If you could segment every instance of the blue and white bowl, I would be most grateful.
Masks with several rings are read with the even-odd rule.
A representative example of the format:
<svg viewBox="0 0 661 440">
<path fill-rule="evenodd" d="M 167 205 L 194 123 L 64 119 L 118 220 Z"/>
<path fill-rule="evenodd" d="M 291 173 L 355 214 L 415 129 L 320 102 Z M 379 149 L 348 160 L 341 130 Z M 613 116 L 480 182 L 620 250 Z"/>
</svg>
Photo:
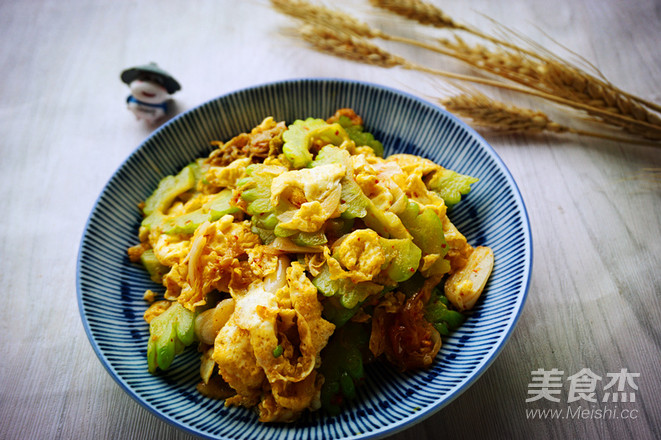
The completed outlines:
<svg viewBox="0 0 661 440">
<path fill-rule="evenodd" d="M 524 202 L 510 173 L 493 149 L 467 125 L 435 105 L 393 89 L 361 82 L 327 79 L 301 79 L 261 85 L 219 97 L 173 119 L 152 134 L 117 170 L 99 197 L 91 213 L 81 241 L 77 271 L 77 290 L 81 317 L 92 346 L 107 371 L 128 394 L 148 410 L 185 431 L 210 439 L 360 439 L 384 437 L 406 428 L 440 410 L 474 383 L 498 355 L 514 328 L 526 299 L 532 263 L 532 240 Z M 153 191 L 162 177 L 175 173 L 192 160 L 211 152 L 210 140 L 226 140 L 259 124 L 266 115 L 289 122 L 310 116 L 326 118 L 342 107 L 352 107 L 365 121 L 366 129 L 384 144 L 385 154 L 408 153 L 424 156 L 448 168 L 480 178 L 468 196 L 448 213 L 451 219 L 472 245 L 489 245 L 495 253 L 495 266 L 485 291 L 464 325 L 445 340 L 432 369 L 402 375 L 384 365 L 368 365 L 367 379 L 358 396 L 337 418 L 321 412 L 307 414 L 295 424 L 261 424 L 249 409 L 224 407 L 224 402 L 202 397 L 195 388 L 199 378 L 199 353 L 191 349 L 178 356 L 166 374 L 151 375 L 147 370 L 146 353 L 148 326 L 141 317 L 147 305 L 143 299 L 145 289 L 159 289 L 141 268 L 128 260 L 126 249 L 136 243 L 141 216 L 136 206 Z"/>
</svg>

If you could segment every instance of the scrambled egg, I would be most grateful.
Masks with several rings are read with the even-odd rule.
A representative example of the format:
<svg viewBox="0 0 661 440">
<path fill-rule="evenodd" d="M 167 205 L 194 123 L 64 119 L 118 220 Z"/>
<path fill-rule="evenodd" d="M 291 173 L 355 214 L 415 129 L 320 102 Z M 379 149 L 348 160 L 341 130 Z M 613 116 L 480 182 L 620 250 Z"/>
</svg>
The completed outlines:
<svg viewBox="0 0 661 440">
<path fill-rule="evenodd" d="M 271 204 L 275 206 L 284 200 L 291 208 L 279 216 L 281 228 L 296 230 L 306 232 L 317 232 L 327 220 L 336 214 L 340 202 L 341 190 L 339 182 L 346 172 L 345 166 L 335 164 L 330 164 L 317 167 L 284 172 L 273 179 L 271 186 Z"/>
<path fill-rule="evenodd" d="M 372 280 L 377 277 L 386 261 L 386 253 L 380 243 L 378 234 L 371 230 L 356 230 L 335 244 L 333 251 L 334 258 L 327 258 L 326 261 L 330 269 L 331 277 L 335 279 L 348 278 L 355 283 Z"/>
<path fill-rule="evenodd" d="M 174 264 L 171 271 L 164 278 L 164 284 L 167 288 L 165 297 L 169 299 L 176 299 L 191 310 L 195 308 L 206 304 L 205 296 L 213 290 L 227 291 L 229 288 L 242 286 L 250 283 L 260 272 L 259 265 L 254 271 L 247 258 L 248 252 L 261 245 L 259 237 L 250 231 L 250 226 L 247 221 L 239 222 L 234 222 L 234 217 L 228 215 L 215 222 L 207 222 L 199 226 L 191 238 L 189 251 L 185 258 L 179 263 Z"/>
<path fill-rule="evenodd" d="M 342 128 L 340 116 L 347 116 L 351 124 L 363 123 L 352 111 L 338 112 L 329 133 L 323 120 L 312 121 L 315 129 L 306 133 L 304 124 L 298 124 L 295 142 L 308 142 L 304 155 L 297 155 L 299 145 L 288 145 L 288 157 L 281 152 L 284 124 L 268 118 L 255 129 L 224 144 L 207 158 L 193 163 L 195 173 L 172 177 L 156 191 L 172 198 L 172 203 L 161 211 L 147 213 L 139 234 L 141 243 L 128 251 L 134 261 L 141 260 L 148 269 L 163 271 L 164 300 L 154 302 L 144 316 L 149 322 L 159 317 L 172 304 L 180 303 L 195 319 L 202 358 L 201 377 L 206 395 L 228 396 L 225 404 L 256 408 L 262 422 L 288 422 L 296 420 L 303 411 L 319 409 L 324 378 L 320 371 L 322 353 L 337 328 L 324 308 L 333 296 L 345 305 L 375 304 L 373 311 L 354 308 L 354 321 L 372 325 L 371 351 L 377 357 L 387 349 L 386 326 L 405 305 L 407 295 L 397 290 L 398 283 L 418 273 L 427 279 L 425 286 L 437 285 L 445 274 L 452 274 L 446 286 L 448 297 L 461 311 L 473 306 L 483 288 L 494 258 L 480 248 L 477 254 L 447 217 L 444 199 L 424 183 L 443 167 L 423 158 L 399 153 L 383 160 L 370 146 L 356 144 Z M 334 163 L 316 163 L 303 167 L 294 167 L 291 158 L 302 163 L 327 144 L 331 147 L 323 153 L 337 158 Z M 431 221 L 438 229 L 427 230 L 421 219 L 430 220 L 428 211 L 432 211 Z M 222 391 L 213 391 L 214 377 L 224 383 Z M 431 247 L 425 242 L 444 239 L 442 246 Z M 218 198 L 219 191 L 226 191 L 226 199 Z M 222 319 L 212 318 L 215 312 L 224 314 Z M 480 268 L 480 277 L 468 272 Z M 444 237 L 426 236 L 430 231 Z M 142 257 L 152 252 L 152 259 Z"/>
<path fill-rule="evenodd" d="M 215 340 L 213 358 L 223 379 L 238 392 L 226 403 L 250 407 L 260 403 L 260 421 L 292 421 L 304 410 L 312 406 L 314 399 L 318 401 L 321 382 L 316 376 L 316 369 L 321 362 L 320 354 L 336 326 L 321 318 L 322 307 L 317 298 L 317 291 L 305 274 L 302 264 L 294 262 L 287 268 L 286 282 L 277 292 L 260 281 L 254 281 L 245 292 L 233 292 L 236 303 L 234 314 L 221 330 Z M 279 356 L 273 354 L 282 347 Z"/>
</svg>

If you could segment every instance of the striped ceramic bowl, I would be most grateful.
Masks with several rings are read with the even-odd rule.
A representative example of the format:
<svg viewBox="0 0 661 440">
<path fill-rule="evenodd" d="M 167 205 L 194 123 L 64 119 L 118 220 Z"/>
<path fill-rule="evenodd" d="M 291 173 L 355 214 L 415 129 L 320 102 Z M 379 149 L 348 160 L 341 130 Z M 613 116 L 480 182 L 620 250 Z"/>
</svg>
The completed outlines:
<svg viewBox="0 0 661 440">
<path fill-rule="evenodd" d="M 186 431 L 209 439 L 364 439 L 388 436 L 432 415 L 467 389 L 492 363 L 510 335 L 520 315 L 528 289 L 532 260 L 531 234 L 524 204 L 513 178 L 492 148 L 474 131 L 452 115 L 423 100 L 389 88 L 360 82 L 329 79 L 304 79 L 265 84 L 221 96 L 179 116 L 155 131 L 119 168 L 100 195 L 90 215 L 81 241 L 77 270 L 77 292 L 82 321 L 93 348 L 107 371 L 132 398 L 162 419 Z M 496 265 L 483 295 L 463 326 L 446 339 L 431 370 L 402 374 L 382 365 L 368 365 L 367 379 L 358 396 L 338 417 L 319 412 L 307 414 L 295 424 L 261 424 L 250 410 L 224 407 L 223 402 L 202 397 L 194 388 L 199 380 L 199 353 L 190 349 L 178 357 L 166 374 L 153 375 L 147 372 L 146 353 L 148 326 L 141 317 L 147 305 L 142 297 L 146 288 L 157 289 L 144 270 L 128 261 L 126 249 L 135 243 L 141 217 L 135 206 L 149 195 L 162 177 L 175 173 L 193 159 L 210 153 L 210 140 L 226 140 L 259 124 L 266 115 L 289 122 L 310 116 L 325 118 L 341 107 L 350 107 L 363 117 L 367 130 L 384 143 L 386 154 L 409 153 L 424 156 L 448 168 L 480 178 L 469 195 L 448 214 L 472 245 L 488 245 L 495 251 Z"/>
</svg>

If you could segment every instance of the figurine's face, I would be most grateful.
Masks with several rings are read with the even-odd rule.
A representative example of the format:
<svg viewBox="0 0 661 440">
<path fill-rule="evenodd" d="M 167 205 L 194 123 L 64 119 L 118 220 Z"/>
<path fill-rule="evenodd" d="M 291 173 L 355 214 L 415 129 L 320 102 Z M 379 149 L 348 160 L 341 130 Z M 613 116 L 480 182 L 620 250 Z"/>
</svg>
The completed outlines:
<svg viewBox="0 0 661 440">
<path fill-rule="evenodd" d="M 145 79 L 136 79 L 130 83 L 130 87 L 131 93 L 137 100 L 151 104 L 158 104 L 166 101 L 169 95 L 164 87 L 156 82 Z"/>
</svg>

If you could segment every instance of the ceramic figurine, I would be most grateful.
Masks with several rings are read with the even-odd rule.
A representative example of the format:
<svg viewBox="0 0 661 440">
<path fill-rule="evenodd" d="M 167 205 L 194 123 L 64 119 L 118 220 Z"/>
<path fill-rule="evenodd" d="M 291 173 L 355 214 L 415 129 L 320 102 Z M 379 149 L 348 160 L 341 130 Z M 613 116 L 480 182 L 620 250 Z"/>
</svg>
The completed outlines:
<svg viewBox="0 0 661 440">
<path fill-rule="evenodd" d="M 131 94 L 127 99 L 127 106 L 136 116 L 137 120 L 143 120 L 151 124 L 163 118 L 168 112 L 168 102 L 171 95 L 182 88 L 180 84 L 168 73 L 160 68 L 154 63 L 150 63 L 146 65 L 134 67 L 124 70 L 121 74 L 121 80 L 129 86 Z"/>
</svg>

